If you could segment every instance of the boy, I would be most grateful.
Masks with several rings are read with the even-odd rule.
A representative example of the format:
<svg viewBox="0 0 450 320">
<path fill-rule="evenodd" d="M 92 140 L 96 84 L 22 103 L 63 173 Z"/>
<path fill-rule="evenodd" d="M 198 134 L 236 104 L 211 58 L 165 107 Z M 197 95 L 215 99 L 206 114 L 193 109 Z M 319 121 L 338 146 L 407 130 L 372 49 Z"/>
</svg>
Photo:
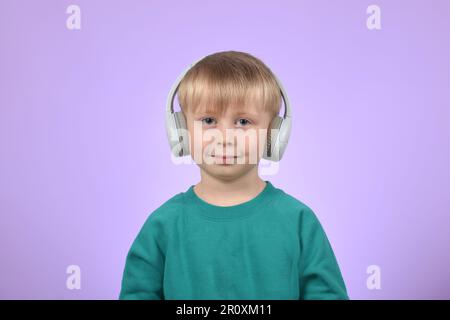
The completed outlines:
<svg viewBox="0 0 450 320">
<path fill-rule="evenodd" d="M 270 131 L 281 106 L 282 93 L 279 82 L 269 68 L 258 58 L 243 52 L 227 51 L 209 55 L 192 66 L 183 76 L 178 88 L 178 97 L 188 135 L 187 146 L 183 147 L 179 155 L 191 154 L 200 169 L 201 181 L 166 201 L 149 216 L 134 241 L 127 256 L 119 299 L 348 299 L 345 285 L 331 246 L 318 219 L 308 206 L 258 176 L 258 160 L 271 148 Z"/>
</svg>

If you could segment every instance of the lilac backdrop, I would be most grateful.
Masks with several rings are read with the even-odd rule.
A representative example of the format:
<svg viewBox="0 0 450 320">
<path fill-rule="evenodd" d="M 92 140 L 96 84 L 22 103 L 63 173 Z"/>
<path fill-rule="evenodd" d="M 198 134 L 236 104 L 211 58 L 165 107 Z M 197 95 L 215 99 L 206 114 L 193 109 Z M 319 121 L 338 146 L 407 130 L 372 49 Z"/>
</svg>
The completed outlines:
<svg viewBox="0 0 450 320">
<path fill-rule="evenodd" d="M 450 298 L 450 196 L 450 127 L 450 30 L 450 1 L 220 1 L 34 1 L 0 0 L 0 298 L 117 299 L 126 254 L 132 241 L 148 215 L 171 196 L 198 182 L 200 170 L 194 165 L 174 165 L 171 161 L 163 120 L 166 96 L 173 81 L 186 66 L 201 56 L 223 50 L 246 51 L 262 59 L 282 80 L 292 102 L 294 119 L 290 143 L 276 175 L 267 177 L 277 186 L 309 205 L 320 219 L 332 244 L 352 299 L 387 299 Z M 81 267 L 81 290 L 69 290 L 66 286 L 66 267 L 73 264 Z M 371 3 L 381 7 L 381 30 L 368 30 L 366 9 Z M 66 7 L 76 3 L 81 9 L 81 30 L 68 30 Z M 374 264 L 381 268 L 381 290 L 368 290 L 366 267 Z"/>
</svg>

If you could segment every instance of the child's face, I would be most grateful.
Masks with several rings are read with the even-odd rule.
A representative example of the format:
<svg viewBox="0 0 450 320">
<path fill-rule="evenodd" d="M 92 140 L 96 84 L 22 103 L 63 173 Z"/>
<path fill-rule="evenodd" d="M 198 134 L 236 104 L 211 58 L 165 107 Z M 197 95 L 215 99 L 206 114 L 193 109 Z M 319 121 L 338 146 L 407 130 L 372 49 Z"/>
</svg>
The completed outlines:
<svg viewBox="0 0 450 320">
<path fill-rule="evenodd" d="M 245 109 L 237 110 L 239 108 L 227 108 L 224 115 L 215 114 L 198 111 L 195 113 L 189 111 L 185 113 L 186 120 L 190 138 L 190 144 L 191 156 L 198 165 L 209 174 L 221 179 L 231 180 L 243 175 L 258 165 L 263 152 L 267 137 L 267 131 L 273 115 L 268 111 L 264 111 L 255 106 L 247 106 Z"/>
</svg>

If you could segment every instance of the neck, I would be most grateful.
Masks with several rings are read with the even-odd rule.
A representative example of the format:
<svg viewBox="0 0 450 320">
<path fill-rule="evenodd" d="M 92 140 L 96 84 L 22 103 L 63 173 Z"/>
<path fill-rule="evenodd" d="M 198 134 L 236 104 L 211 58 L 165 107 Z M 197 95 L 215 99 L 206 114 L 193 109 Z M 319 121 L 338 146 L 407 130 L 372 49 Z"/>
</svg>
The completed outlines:
<svg viewBox="0 0 450 320">
<path fill-rule="evenodd" d="M 232 180 L 224 180 L 210 175 L 202 169 L 201 172 L 201 181 L 196 185 L 194 187 L 195 192 L 203 199 L 208 202 L 216 205 L 225 206 L 235 205 L 252 199 L 262 191 L 266 185 L 266 182 L 258 176 L 258 168 L 256 165 L 254 168 L 242 176 Z"/>
</svg>

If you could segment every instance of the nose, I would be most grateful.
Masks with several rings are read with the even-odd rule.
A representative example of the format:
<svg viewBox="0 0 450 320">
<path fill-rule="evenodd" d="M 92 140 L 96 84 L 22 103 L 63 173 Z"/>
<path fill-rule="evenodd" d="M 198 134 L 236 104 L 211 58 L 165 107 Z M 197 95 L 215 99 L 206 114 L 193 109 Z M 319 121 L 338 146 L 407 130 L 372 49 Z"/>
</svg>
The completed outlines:
<svg viewBox="0 0 450 320">
<path fill-rule="evenodd" d="M 220 130 L 221 136 L 217 141 L 218 145 L 216 146 L 224 148 L 224 152 L 225 152 L 225 148 L 233 148 L 234 144 L 233 126 L 224 121 L 222 121 L 222 123 L 218 125 L 218 129 Z M 231 136 L 227 137 L 227 132 L 229 136 L 230 135 Z"/>
</svg>

